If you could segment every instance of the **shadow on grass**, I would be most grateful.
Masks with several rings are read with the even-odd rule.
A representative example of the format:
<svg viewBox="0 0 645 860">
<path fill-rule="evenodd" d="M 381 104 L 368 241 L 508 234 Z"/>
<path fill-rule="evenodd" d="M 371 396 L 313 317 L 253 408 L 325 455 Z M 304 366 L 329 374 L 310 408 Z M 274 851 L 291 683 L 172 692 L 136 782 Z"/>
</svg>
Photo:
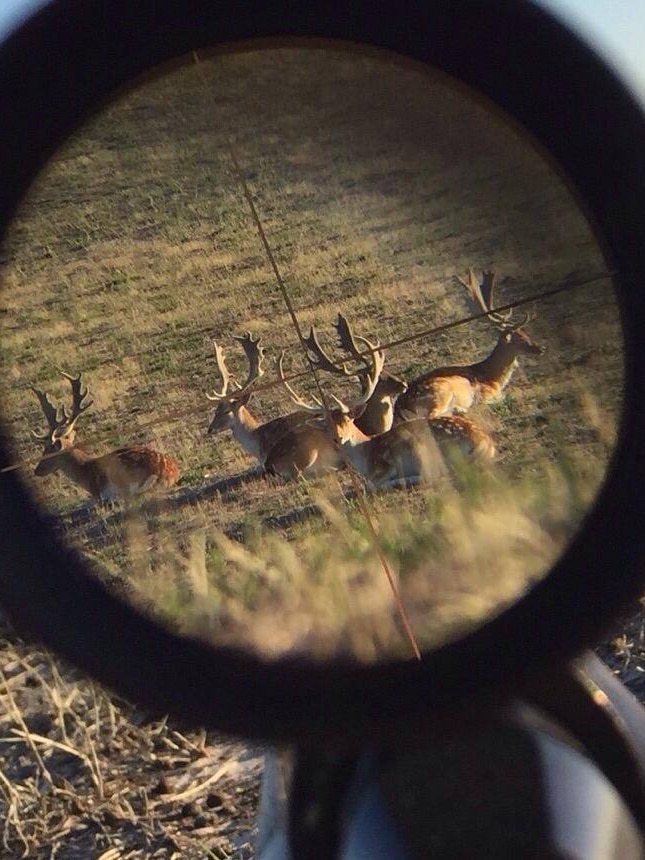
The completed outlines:
<svg viewBox="0 0 645 860">
<path fill-rule="evenodd" d="M 112 530 L 121 526 L 134 511 L 137 515 L 154 517 L 166 512 L 198 504 L 219 495 L 224 497 L 241 486 L 256 481 L 270 482 L 281 480 L 268 475 L 260 466 L 237 474 L 202 485 L 181 488 L 170 495 L 149 498 L 134 507 L 126 506 L 120 503 L 103 507 L 90 504 L 81 505 L 60 515 L 51 515 L 46 517 L 63 536 L 73 530 L 78 536 L 81 529 L 83 541 L 92 541 L 94 548 L 99 548 L 114 540 Z M 320 509 L 313 503 L 281 514 L 267 517 L 260 522 L 264 528 L 279 530 L 321 514 Z M 229 539 L 243 542 L 245 531 L 243 523 L 234 523 L 223 531 Z M 348 499 L 355 497 L 355 492 L 351 491 L 345 494 Z"/>
</svg>

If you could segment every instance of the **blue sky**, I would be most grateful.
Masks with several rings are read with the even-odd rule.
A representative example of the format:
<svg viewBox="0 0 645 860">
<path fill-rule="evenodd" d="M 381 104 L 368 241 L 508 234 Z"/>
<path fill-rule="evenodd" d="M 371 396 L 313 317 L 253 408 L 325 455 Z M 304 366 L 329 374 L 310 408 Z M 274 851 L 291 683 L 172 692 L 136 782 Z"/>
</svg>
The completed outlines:
<svg viewBox="0 0 645 860">
<path fill-rule="evenodd" d="M 533 0 L 539 5 L 552 11 L 580 32 L 613 67 L 630 86 L 632 90 L 645 105 L 645 0 Z"/>
<path fill-rule="evenodd" d="M 645 0 L 533 0 L 538 4 L 556 13 L 587 38 L 624 79 L 645 105 L 645 51 L 642 46 L 645 41 Z M 15 26 L 28 11 L 43 5 L 47 0 L 0 0 L 0 35 Z"/>
</svg>

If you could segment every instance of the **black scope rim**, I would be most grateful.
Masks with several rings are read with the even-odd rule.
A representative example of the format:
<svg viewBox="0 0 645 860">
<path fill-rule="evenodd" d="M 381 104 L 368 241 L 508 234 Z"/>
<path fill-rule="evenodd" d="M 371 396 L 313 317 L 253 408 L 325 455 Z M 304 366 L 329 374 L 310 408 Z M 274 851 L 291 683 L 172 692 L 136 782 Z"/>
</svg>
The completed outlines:
<svg viewBox="0 0 645 860">
<path fill-rule="evenodd" d="M 0 47 L 0 164 L 0 229 L 4 228 L 31 180 L 64 139 L 118 87 L 161 62 L 199 48 L 260 38 L 312 37 L 362 44 L 432 65 L 488 97 L 532 134 L 563 170 L 594 223 L 614 272 L 622 318 L 626 358 L 623 421 L 609 475 L 582 529 L 550 574 L 520 602 L 473 634 L 414 661 L 368 667 L 337 663 L 322 665 L 304 660 L 269 661 L 175 637 L 112 595 L 84 573 L 82 560 L 58 542 L 13 471 L 0 479 L 0 600 L 16 623 L 126 697 L 197 724 L 240 735 L 287 741 L 337 734 L 362 734 L 377 725 L 386 731 L 408 718 L 444 713 L 464 702 L 500 696 L 515 689 L 526 674 L 572 655 L 596 638 L 628 601 L 640 594 L 644 578 L 645 532 L 640 526 L 645 469 L 642 442 L 645 437 L 643 349 L 639 348 L 640 332 L 645 331 L 645 299 L 640 280 L 645 268 L 645 127 L 642 111 L 624 87 L 580 40 L 528 0 L 435 0 L 421 4 L 408 0 L 359 0 L 343 11 L 335 4 L 297 0 L 254 5 L 212 0 L 63 0 L 37 13 Z M 9 453 L 0 427 L 0 467 L 8 463 Z"/>
</svg>

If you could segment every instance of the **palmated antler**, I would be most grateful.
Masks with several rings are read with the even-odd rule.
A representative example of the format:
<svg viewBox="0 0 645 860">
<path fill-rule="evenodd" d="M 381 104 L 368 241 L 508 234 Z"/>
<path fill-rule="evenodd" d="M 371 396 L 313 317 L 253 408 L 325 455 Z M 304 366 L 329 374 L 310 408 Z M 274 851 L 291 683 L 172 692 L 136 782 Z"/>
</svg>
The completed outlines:
<svg viewBox="0 0 645 860">
<path fill-rule="evenodd" d="M 359 336 L 355 335 L 347 318 L 339 311 L 337 320 L 334 326 L 337 332 L 340 347 L 351 354 L 356 358 L 367 364 L 366 358 L 362 353 L 356 341 L 359 340 L 372 352 L 378 347 L 378 344 L 372 344 L 363 336 Z"/>
<path fill-rule="evenodd" d="M 337 331 L 339 346 L 365 365 L 365 369 L 358 372 L 364 394 L 369 388 L 374 370 L 373 362 L 367 356 L 368 351 L 373 357 L 378 353 L 378 360 L 380 364 L 379 377 L 383 369 L 385 357 L 384 352 L 379 347 L 379 342 L 371 343 L 367 338 L 361 335 L 355 335 L 349 322 L 345 316 L 339 312 L 337 320 L 334 326 Z M 362 344 L 363 349 L 358 345 L 357 341 Z M 374 387 L 370 392 L 373 393 Z"/>
<path fill-rule="evenodd" d="M 65 421 L 58 418 L 58 411 L 49 400 L 47 393 L 33 386 L 29 386 L 36 396 L 39 402 L 48 424 L 48 431 L 44 434 L 40 434 L 33 430 L 31 431 L 33 436 L 40 442 L 46 442 L 52 439 L 54 434 Z"/>
<path fill-rule="evenodd" d="M 384 367 L 385 356 L 382 350 L 377 349 L 371 353 L 371 360 L 369 368 L 361 374 L 361 384 L 362 392 L 360 397 L 349 404 L 345 403 L 335 396 L 334 398 L 345 412 L 355 411 L 361 406 L 365 405 L 372 396 L 375 390 Z"/>
<path fill-rule="evenodd" d="M 244 336 L 235 336 L 234 339 L 241 343 L 247 359 L 249 367 L 247 378 L 239 390 L 238 394 L 246 393 L 249 388 L 257 382 L 264 373 L 263 364 L 265 349 L 260 346 L 261 337 L 254 339 L 249 330 Z"/>
<path fill-rule="evenodd" d="M 222 387 L 219 392 L 213 389 L 212 393 L 206 393 L 206 397 L 210 400 L 217 401 L 224 399 L 227 395 L 228 390 L 231 379 L 231 375 L 226 366 L 223 348 L 214 340 L 212 340 L 215 355 L 215 359 L 218 372 L 222 380 Z"/>
<path fill-rule="evenodd" d="M 457 277 L 459 281 L 467 290 L 497 329 L 503 332 L 521 329 L 529 323 L 530 319 L 528 313 L 521 322 L 512 322 L 513 309 L 502 312 L 492 310 L 494 298 L 495 276 L 494 271 L 483 271 L 481 283 L 477 282 L 473 269 L 469 268 L 468 280 Z"/>
<path fill-rule="evenodd" d="M 214 340 L 212 341 L 214 349 L 217 369 L 222 381 L 221 391 L 214 390 L 205 396 L 212 401 L 220 401 L 232 396 L 237 397 L 242 396 L 264 373 L 262 366 L 265 349 L 259 346 L 261 338 L 254 339 L 250 331 L 246 335 L 233 337 L 241 343 L 247 359 L 249 367 L 247 378 L 242 386 L 235 382 L 226 365 L 223 348 Z M 233 396 L 229 392 L 231 381 L 237 386 Z"/>
<path fill-rule="evenodd" d="M 81 378 L 82 374 L 80 373 L 75 377 L 61 370 L 60 372 L 70 383 L 72 391 L 72 402 L 71 413 L 68 413 L 63 405 L 62 412 L 66 424 L 59 435 L 68 434 L 73 430 L 76 422 L 82 413 L 88 410 L 93 403 L 93 399 L 83 405 L 83 401 L 88 395 L 88 388 L 83 389 Z"/>
<path fill-rule="evenodd" d="M 50 401 L 46 393 L 30 385 L 30 389 L 36 394 L 47 421 L 49 429 L 47 433 L 43 435 L 32 432 L 35 438 L 43 442 L 51 441 L 69 434 L 73 431 L 77 420 L 92 404 L 92 400 L 84 404 L 83 400 L 89 395 L 87 389 L 83 390 L 81 379 L 82 375 L 73 376 L 59 369 L 63 377 L 69 381 L 72 391 L 72 399 L 71 412 L 68 412 L 64 405 L 61 409 L 61 418 L 58 417 L 58 410 Z"/>
<path fill-rule="evenodd" d="M 313 325 L 311 326 L 309 335 L 304 341 L 311 355 L 313 366 L 318 370 L 325 371 L 336 375 L 347 376 L 351 376 L 355 374 L 348 370 L 344 363 L 338 364 L 332 361 L 319 342 L 317 333 Z"/>
</svg>

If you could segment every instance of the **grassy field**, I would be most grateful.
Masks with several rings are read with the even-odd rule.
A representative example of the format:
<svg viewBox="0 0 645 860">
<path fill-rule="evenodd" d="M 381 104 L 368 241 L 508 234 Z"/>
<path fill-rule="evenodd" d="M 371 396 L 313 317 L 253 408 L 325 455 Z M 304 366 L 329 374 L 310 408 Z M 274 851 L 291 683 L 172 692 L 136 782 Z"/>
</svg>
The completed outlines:
<svg viewBox="0 0 645 860">
<path fill-rule="evenodd" d="M 490 322 L 479 320 L 432 336 L 423 332 L 474 312 L 456 275 L 491 266 L 499 273 L 501 303 L 520 299 L 606 269 L 598 245 L 567 188 L 518 133 L 465 94 L 412 68 L 327 50 L 274 50 L 217 56 L 144 82 L 94 118 L 65 148 L 33 187 L 4 246 L 2 336 L 6 413 L 13 431 L 16 457 L 41 501 L 60 518 L 66 533 L 102 571 L 124 573 L 186 628 L 274 653 L 304 648 L 322 657 L 346 647 L 348 635 L 364 660 L 401 652 L 399 627 L 375 636 L 392 607 L 387 591 L 369 608 L 385 580 L 373 547 L 358 551 L 365 541 L 362 518 L 338 496 L 349 479 L 333 477 L 318 487 L 232 478 L 253 464 L 230 436 L 205 436 L 212 409 L 204 394 L 218 383 L 210 339 L 214 336 L 226 349 L 230 367 L 243 379 L 244 363 L 232 335 L 248 330 L 262 337 L 270 361 L 286 348 L 292 369 L 305 369 L 290 318 L 257 235 L 231 162 L 229 143 L 235 147 L 302 327 L 315 323 L 331 348 L 332 321 L 341 309 L 361 331 L 386 343 L 418 333 L 414 340 L 388 350 L 386 367 L 408 379 L 432 367 L 481 359 L 496 342 Z M 397 492 L 367 502 L 411 613 L 425 619 L 418 634 L 424 648 L 441 638 L 439 619 L 445 615 L 449 637 L 514 597 L 551 566 L 602 479 L 616 424 L 622 374 L 619 325 L 609 280 L 597 280 L 532 305 L 531 335 L 547 349 L 543 358 L 524 361 L 502 403 L 473 413 L 495 435 L 501 454 L 494 476 L 466 478 L 470 493 Z M 38 483 L 28 475 L 38 451 L 28 431 L 43 426 L 29 383 L 68 395 L 56 367 L 83 372 L 95 404 L 80 426 L 80 440 L 98 453 L 127 442 L 150 442 L 178 459 L 183 480 L 166 505 L 138 517 L 110 511 L 79 523 L 80 492 L 60 475 Z M 321 492 L 340 517 L 289 527 L 287 518 Z M 269 376 L 252 406 L 264 419 L 283 413 L 290 404 Z M 317 552 L 317 539 L 327 546 L 330 527 L 336 530 L 338 553 Z M 364 608 L 358 580 L 370 583 Z M 337 600 L 324 595 L 335 577 Z M 457 594 L 445 585 L 459 579 Z"/>
<path fill-rule="evenodd" d="M 146 80 L 95 116 L 55 159 L 31 189 L 2 248 L 0 311 L 3 410 L 20 472 L 69 540 L 87 555 L 98 575 L 123 576 L 184 630 L 274 655 L 302 650 L 321 658 L 345 652 L 367 661 L 409 654 L 377 554 L 357 504 L 344 495 L 353 484 L 345 474 L 292 485 L 262 477 L 230 435 L 206 436 L 212 409 L 204 394 L 218 384 L 210 338 L 224 344 L 230 368 L 243 378 L 245 365 L 232 337 L 247 330 L 263 337 L 270 364 L 283 348 L 293 369 L 305 371 L 297 339 L 232 167 L 229 145 L 233 144 L 302 326 L 317 325 L 324 343 L 332 349 L 332 322 L 341 309 L 362 333 L 386 343 L 417 334 L 413 340 L 387 350 L 386 368 L 409 379 L 433 367 L 479 360 L 497 339 L 489 323 L 477 320 L 434 335 L 425 332 L 474 312 L 455 276 L 491 267 L 499 274 L 499 303 L 516 301 L 607 269 L 595 238 L 571 192 L 521 134 L 467 94 L 413 68 L 340 51 L 280 49 L 216 55 Z M 531 304 L 530 336 L 545 347 L 544 356 L 523 361 L 503 401 L 471 413 L 495 438 L 501 457 L 489 468 L 460 469 L 452 486 L 372 494 L 364 498 L 421 647 L 458 635 L 513 600 L 547 570 L 575 531 L 604 477 L 618 420 L 622 379 L 620 328 L 610 280 L 597 280 Z M 60 474 L 40 481 L 31 474 L 40 452 L 29 431 L 44 426 L 30 383 L 64 399 L 68 394 L 56 368 L 83 372 L 95 404 L 79 423 L 79 440 L 98 454 L 131 441 L 153 444 L 176 459 L 183 472 L 178 487 L 150 506 L 85 513 L 83 495 Z M 53 712 L 50 736 L 100 761 L 132 715 L 127 708 L 68 685 L 26 649 L 11 658 L 16 678 L 47 676 L 39 702 L 3 698 L 6 725 L 24 733 L 15 713 Z M 71 833 L 35 811 L 43 773 L 37 763 L 8 807 L 19 810 L 5 830 L 5 847 L 44 858 L 46 833 Z M 195 845 L 169 847 L 155 829 L 162 812 L 123 838 L 123 856 L 249 856 L 249 849 L 218 841 L 222 854 Z M 110 851 L 109 815 L 143 814 L 132 797 L 104 791 L 104 817 L 82 809 L 70 826 L 92 819 L 77 849 L 58 857 L 88 857 L 85 839 Z M 291 408 L 270 374 L 252 409 L 267 420 Z M 201 760 L 198 739 L 179 740 L 164 726 L 152 731 L 179 760 Z M 77 697 L 77 727 L 109 722 L 111 733 L 96 735 L 66 729 L 59 710 Z M 102 772 L 84 764 L 87 797 L 95 796 Z M 140 738 L 134 731 L 124 743 L 124 770 Z M 296 385 L 305 392 L 312 388 L 306 375 Z M 29 754 L 23 735 L 14 748 Z"/>
</svg>

